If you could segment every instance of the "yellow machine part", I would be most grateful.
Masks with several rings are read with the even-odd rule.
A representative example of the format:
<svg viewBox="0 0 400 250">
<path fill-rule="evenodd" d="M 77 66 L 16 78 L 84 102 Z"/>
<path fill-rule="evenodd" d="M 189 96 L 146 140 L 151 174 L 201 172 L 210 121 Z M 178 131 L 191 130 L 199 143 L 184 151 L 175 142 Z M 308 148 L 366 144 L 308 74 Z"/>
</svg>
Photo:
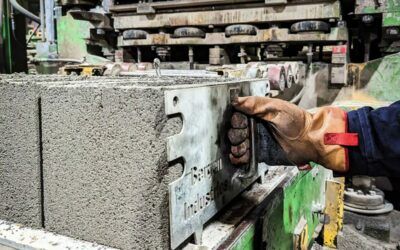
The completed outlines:
<svg viewBox="0 0 400 250">
<path fill-rule="evenodd" d="M 323 231 L 323 236 L 324 246 L 332 248 L 337 248 L 337 238 L 338 234 L 342 228 L 343 224 L 344 204 L 343 195 L 344 197 L 344 178 L 334 178 L 336 179 L 326 181 L 326 189 L 325 212 L 325 223 Z"/>
</svg>

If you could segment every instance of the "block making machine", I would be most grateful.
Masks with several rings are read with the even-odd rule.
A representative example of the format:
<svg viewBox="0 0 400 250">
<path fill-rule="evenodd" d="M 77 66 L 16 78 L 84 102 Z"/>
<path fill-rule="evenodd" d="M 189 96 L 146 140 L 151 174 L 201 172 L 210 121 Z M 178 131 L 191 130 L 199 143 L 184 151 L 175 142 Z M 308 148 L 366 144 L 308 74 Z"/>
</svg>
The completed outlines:
<svg viewBox="0 0 400 250">
<path fill-rule="evenodd" d="M 89 78 L 78 76 L 45 76 L 1 75 L 1 104 L 4 115 L 0 124 L 1 139 L 1 173 L 0 177 L 1 219 L 44 230 L 21 229 L 3 221 L 3 227 L 16 229 L 18 233 L 8 234 L 6 230 L 0 234 L 0 244 L 17 248 L 37 246 L 37 241 L 25 242 L 24 238 L 46 239 L 49 232 L 120 249 L 136 249 L 140 246 L 155 249 L 174 249 L 199 247 L 236 249 L 245 245 L 250 249 L 266 244 L 267 248 L 305 244 L 310 245 L 314 237 L 313 233 L 321 230 L 326 199 L 324 191 L 328 182 L 334 182 L 331 172 L 315 165 L 311 171 L 300 172 L 294 167 L 271 167 L 257 161 L 255 155 L 258 130 L 252 129 L 253 161 L 247 168 L 236 168 L 229 163 L 227 137 L 232 110 L 230 103 L 233 95 L 266 95 L 271 91 L 268 81 L 258 79 L 246 80 L 216 77 L 156 77 L 150 76 Z M 273 229 L 281 230 L 278 236 Z"/>
</svg>

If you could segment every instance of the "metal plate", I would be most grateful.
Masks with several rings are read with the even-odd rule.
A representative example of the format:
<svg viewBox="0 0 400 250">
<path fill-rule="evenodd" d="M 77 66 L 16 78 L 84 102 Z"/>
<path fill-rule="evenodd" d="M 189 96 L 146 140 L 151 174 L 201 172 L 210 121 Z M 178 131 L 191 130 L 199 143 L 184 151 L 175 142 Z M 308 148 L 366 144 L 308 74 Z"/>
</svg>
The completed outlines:
<svg viewBox="0 0 400 250">
<path fill-rule="evenodd" d="M 226 132 L 229 127 L 232 110 L 230 103 L 230 93 L 232 89 L 239 89 L 241 95 L 256 95 L 265 96 L 269 91 L 269 84 L 265 81 L 257 81 L 253 82 L 247 82 L 220 84 L 202 87 L 191 87 L 165 91 L 165 99 L 166 115 L 180 114 L 183 121 L 182 132 L 167 139 L 167 147 L 168 161 L 173 161 L 180 158 L 184 161 L 184 171 L 181 177 L 169 185 L 170 236 L 171 248 L 175 249 L 194 233 L 196 244 L 201 244 L 201 233 L 204 224 L 208 221 L 230 201 L 260 177 L 267 170 L 265 165 L 258 166 L 256 173 L 252 178 L 239 178 L 241 171 L 231 165 L 228 159 L 229 145 L 226 144 Z"/>
</svg>

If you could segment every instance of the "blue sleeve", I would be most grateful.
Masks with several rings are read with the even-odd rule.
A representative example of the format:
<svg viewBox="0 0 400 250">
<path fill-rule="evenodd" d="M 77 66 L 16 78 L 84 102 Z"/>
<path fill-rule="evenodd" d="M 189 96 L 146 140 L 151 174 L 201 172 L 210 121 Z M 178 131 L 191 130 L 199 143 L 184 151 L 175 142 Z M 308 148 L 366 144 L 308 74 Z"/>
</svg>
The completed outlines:
<svg viewBox="0 0 400 250">
<path fill-rule="evenodd" d="M 400 100 L 389 106 L 373 110 L 371 107 L 365 107 L 348 113 L 349 132 L 354 133 L 358 133 L 359 137 L 359 147 L 349 147 L 349 157 L 350 175 L 388 176 L 397 178 L 400 177 Z"/>
</svg>

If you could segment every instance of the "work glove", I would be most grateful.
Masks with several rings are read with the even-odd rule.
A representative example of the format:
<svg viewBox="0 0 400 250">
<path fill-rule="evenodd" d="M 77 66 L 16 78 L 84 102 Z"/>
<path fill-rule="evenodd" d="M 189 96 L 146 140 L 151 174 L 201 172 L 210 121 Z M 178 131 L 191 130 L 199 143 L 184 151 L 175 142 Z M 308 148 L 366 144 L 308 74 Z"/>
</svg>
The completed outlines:
<svg viewBox="0 0 400 250">
<path fill-rule="evenodd" d="M 251 154 L 250 130 L 249 125 L 249 116 L 237 111 L 233 113 L 231 120 L 231 128 L 228 133 L 228 137 L 231 143 L 231 148 L 229 157 L 232 164 L 241 168 L 245 168 L 249 166 Z M 256 127 L 255 128 L 255 139 L 257 162 L 263 162 L 269 165 L 293 165 L 286 156 L 286 154 L 281 147 L 272 134 L 271 129 L 269 124 L 261 119 L 255 118 Z"/>
<path fill-rule="evenodd" d="M 359 143 L 356 134 L 347 134 L 347 116 L 346 112 L 339 108 L 333 107 L 327 107 L 319 108 L 316 112 L 312 114 L 286 101 L 264 97 L 239 97 L 234 100 L 232 104 L 237 111 L 241 112 L 240 116 L 234 114 L 232 118 L 232 128 L 228 133 L 228 137 L 232 144 L 230 159 L 234 165 L 243 165 L 247 163 L 250 158 L 250 144 L 247 140 L 249 131 L 244 129 L 245 122 L 241 123 L 240 121 L 244 120 L 245 114 L 255 117 L 269 125 L 263 127 L 269 128 L 272 134 L 284 152 L 289 162 L 298 166 L 303 166 L 312 161 L 332 170 L 343 173 L 348 171 L 348 154 L 346 146 L 355 146 Z M 263 141 L 265 139 L 261 136 L 259 140 Z M 261 157 L 264 152 L 258 152 Z"/>
</svg>

